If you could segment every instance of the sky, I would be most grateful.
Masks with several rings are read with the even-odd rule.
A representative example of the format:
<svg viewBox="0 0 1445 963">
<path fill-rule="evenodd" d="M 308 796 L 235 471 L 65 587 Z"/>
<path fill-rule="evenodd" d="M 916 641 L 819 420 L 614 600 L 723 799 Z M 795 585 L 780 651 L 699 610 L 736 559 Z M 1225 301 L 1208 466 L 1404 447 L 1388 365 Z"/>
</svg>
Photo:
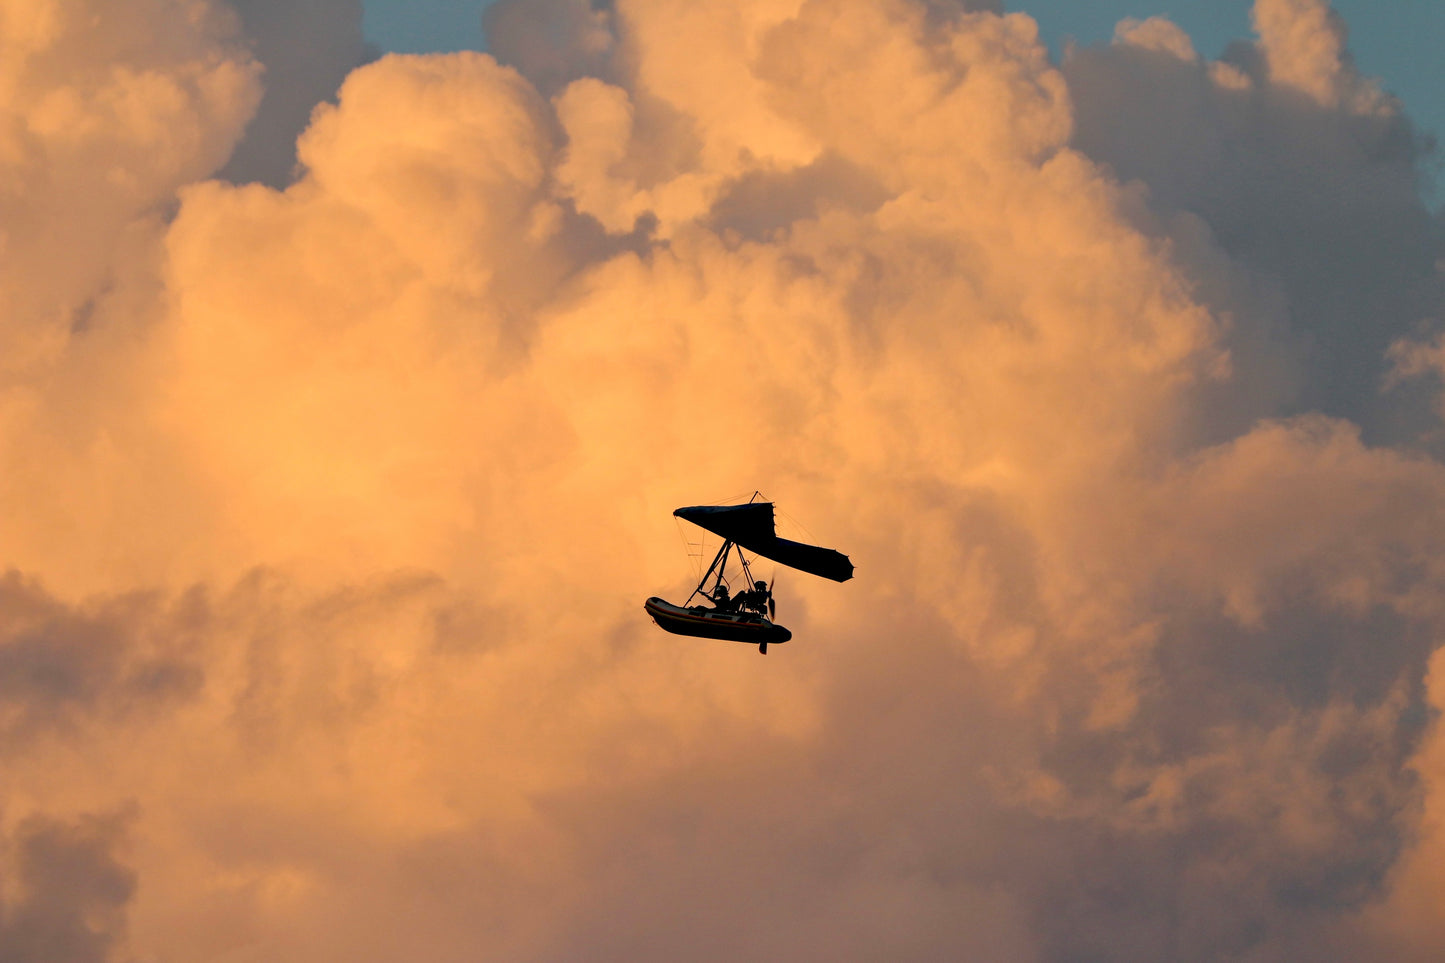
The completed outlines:
<svg viewBox="0 0 1445 963">
<path fill-rule="evenodd" d="M 1445 236 L 1411 99 L 1348 51 L 1345 8 L 1317 0 L 1254 0 L 1227 56 L 1204 23 L 1140 17 L 1074 48 L 992 0 L 618 0 L 501 0 L 487 11 L 487 50 L 380 57 L 359 0 L 0 0 L 0 747 L 0 959 L 11 962 L 863 959 L 1054 961 L 1438 961 L 1445 952 L 1445 284 Z M 793 636 L 768 650 L 666 635 L 642 611 L 646 597 L 685 598 L 697 561 L 673 509 L 758 491 L 775 500 L 799 535 L 849 554 L 857 574 L 843 584 L 777 570 L 778 619 Z"/>
</svg>

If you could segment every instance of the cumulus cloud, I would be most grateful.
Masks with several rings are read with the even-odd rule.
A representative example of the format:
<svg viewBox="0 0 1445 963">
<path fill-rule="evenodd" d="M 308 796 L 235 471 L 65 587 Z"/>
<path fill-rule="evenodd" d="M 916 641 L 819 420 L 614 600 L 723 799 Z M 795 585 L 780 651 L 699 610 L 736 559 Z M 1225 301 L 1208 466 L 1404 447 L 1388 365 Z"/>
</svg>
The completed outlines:
<svg viewBox="0 0 1445 963">
<path fill-rule="evenodd" d="M 1327 108 L 1340 107 L 1369 110 L 1377 107 L 1382 97 L 1375 83 L 1360 77 L 1349 62 L 1345 49 L 1347 31 L 1343 20 L 1326 0 L 1265 0 L 1252 7 L 1252 20 L 1259 35 L 1259 47 L 1272 82 L 1282 87 L 1297 90 Z"/>
<path fill-rule="evenodd" d="M 368 57 L 362 35 L 362 5 L 360 0 L 327 0 L 298 3 L 269 0 L 232 0 L 253 55 L 263 65 L 264 92 L 254 116 L 220 176 L 239 182 L 259 181 L 283 188 L 295 174 L 295 143 L 317 105 L 333 99 L 344 77 Z"/>
<path fill-rule="evenodd" d="M 1204 407 L 1233 434 L 1261 415 L 1319 411 L 1348 418 L 1363 427 L 1372 441 L 1410 444 L 1427 426 L 1414 408 L 1379 392 L 1391 366 L 1385 355 L 1393 341 L 1416 333 L 1422 321 L 1437 316 L 1442 298 L 1438 221 L 1422 199 L 1422 163 L 1428 151 L 1401 110 L 1335 52 L 1327 56 L 1320 31 L 1332 36 L 1337 17 L 1325 4 L 1266 3 L 1255 10 L 1264 37 L 1258 46 L 1235 45 L 1220 62 L 1204 63 L 1160 48 L 1158 38 L 1178 36 L 1173 25 L 1129 28 L 1109 47 L 1074 50 L 1062 66 L 1076 104 L 1075 146 L 1123 179 L 1144 186 L 1155 222 L 1142 227 L 1171 237 L 1177 256 L 1187 261 L 1198 299 L 1232 322 L 1226 342 L 1232 349 L 1235 379 Z M 1294 58 L 1348 98 L 1302 99 L 1298 87 L 1275 78 L 1280 58 Z"/>
<path fill-rule="evenodd" d="M 256 66 L 240 43 L 234 14 L 224 6 L 151 0 L 117 5 L 13 0 L 0 12 L 0 56 L 4 57 L 1 159 L 6 187 L 0 206 L 4 259 L 0 272 L 1 335 L 7 372 L 46 362 L 63 349 L 69 333 L 95 323 L 102 295 L 127 283 L 125 252 L 154 243 L 155 214 L 173 199 L 176 187 L 205 176 L 224 163 L 259 97 Z"/>
<path fill-rule="evenodd" d="M 1403 111 L 1351 68 L 1339 22 L 1324 3 L 1257 3 L 1258 39 L 1211 63 L 1167 20 L 1121 23 L 1113 43 L 1050 61 L 1032 18 L 985 3 L 620 0 L 614 5 L 508 0 L 489 11 L 493 56 L 386 57 L 352 71 L 296 142 L 296 175 L 277 176 L 297 115 L 264 103 L 225 179 L 213 180 L 255 106 L 279 8 L 198 6 L 182 31 L 122 50 L 75 46 L 94 72 L 215 69 L 236 80 L 214 112 L 167 102 L 216 126 L 187 152 L 151 151 L 148 192 L 110 216 L 90 280 L 63 289 L 102 306 L 15 373 L 0 423 L 7 580 L 0 584 L 0 733 L 5 737 L 4 822 L 27 903 L 6 899 L 4 940 L 42 915 L 92 958 L 383 960 L 640 958 L 1359 959 L 1394 949 L 1428 959 L 1445 937 L 1425 908 L 1439 888 L 1438 640 L 1445 621 L 1445 468 L 1431 455 L 1432 399 L 1388 386 L 1440 367 L 1420 324 L 1440 315 L 1439 221 L 1421 201 L 1420 148 Z M 690 587 L 671 508 L 760 487 L 860 566 L 843 587 L 779 572 L 780 617 L 795 638 L 771 654 L 665 636 L 640 615 L 641 599 Z M 11 14 L 5 25 L 34 49 L 63 49 L 69 23 Z M 289 105 L 319 97 L 355 50 L 340 41 L 327 69 L 281 88 Z M 89 854 L 44 880 L 25 854 L 43 841 Z M 61 282 L 42 272 L 9 278 L 17 299 L 53 297 Z M 345 25 L 354 7 L 336 3 L 318 19 Z M 91 811 L 129 814 L 102 833 Z"/>
<path fill-rule="evenodd" d="M 0 903 L 0 948 L 6 959 L 22 963 L 41 963 L 61 959 L 83 963 L 101 963 L 122 958 L 125 933 L 124 911 L 136 888 L 135 875 L 113 854 L 124 828 L 124 815 L 104 817 L 88 816 L 71 823 L 38 817 L 25 821 L 6 845 L 6 861 L 14 870 L 4 876 L 6 899 Z"/>
<path fill-rule="evenodd" d="M 112 719 L 185 699 L 202 685 L 202 670 L 187 648 L 185 604 L 170 613 L 158 612 L 155 599 L 142 594 L 113 597 L 77 610 L 66 606 L 12 571 L 0 579 L 0 724 L 0 739 L 9 744 L 22 743 L 99 718 Z"/>
<path fill-rule="evenodd" d="M 586 77 L 609 79 L 615 69 L 614 60 L 617 44 L 614 4 L 592 2 L 588 0 L 498 0 L 487 5 L 482 15 L 489 46 L 503 60 L 518 67 L 543 94 L 550 96 L 572 81 Z"/>
</svg>

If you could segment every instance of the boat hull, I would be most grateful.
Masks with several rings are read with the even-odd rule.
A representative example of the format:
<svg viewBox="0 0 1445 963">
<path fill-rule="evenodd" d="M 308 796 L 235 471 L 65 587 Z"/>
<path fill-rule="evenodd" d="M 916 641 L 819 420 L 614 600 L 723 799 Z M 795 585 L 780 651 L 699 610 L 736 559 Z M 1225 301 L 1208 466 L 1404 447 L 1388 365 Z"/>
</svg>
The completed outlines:
<svg viewBox="0 0 1445 963">
<path fill-rule="evenodd" d="M 657 597 L 650 597 L 643 607 L 660 627 L 673 634 L 755 644 L 774 644 L 789 641 L 792 633 L 785 627 L 778 625 L 757 614 L 727 613 L 700 606 L 688 607 L 678 606 Z"/>
</svg>

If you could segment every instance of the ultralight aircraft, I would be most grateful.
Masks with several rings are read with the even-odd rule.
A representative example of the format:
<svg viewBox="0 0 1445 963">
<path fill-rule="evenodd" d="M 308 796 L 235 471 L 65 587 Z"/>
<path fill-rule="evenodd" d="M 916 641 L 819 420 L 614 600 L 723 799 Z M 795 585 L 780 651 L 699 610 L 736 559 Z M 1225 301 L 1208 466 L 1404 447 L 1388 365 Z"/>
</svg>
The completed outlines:
<svg viewBox="0 0 1445 963">
<path fill-rule="evenodd" d="M 723 538 L 723 544 L 689 598 L 680 607 L 655 596 L 646 600 L 644 608 L 661 628 L 675 634 L 756 644 L 764 655 L 770 643 L 784 643 L 793 637 L 790 630 L 774 622 L 776 608 L 771 585 L 754 579 L 744 550 L 798 570 L 840 582 L 852 579 L 854 567 L 848 557 L 838 551 L 777 537 L 773 503 L 765 501 L 753 501 L 740 505 L 678 507 L 673 514 Z M 735 549 L 747 588 L 731 596 L 725 575 L 729 556 Z M 712 604 L 691 604 L 699 596 Z M 714 587 L 703 591 L 711 578 Z"/>
</svg>

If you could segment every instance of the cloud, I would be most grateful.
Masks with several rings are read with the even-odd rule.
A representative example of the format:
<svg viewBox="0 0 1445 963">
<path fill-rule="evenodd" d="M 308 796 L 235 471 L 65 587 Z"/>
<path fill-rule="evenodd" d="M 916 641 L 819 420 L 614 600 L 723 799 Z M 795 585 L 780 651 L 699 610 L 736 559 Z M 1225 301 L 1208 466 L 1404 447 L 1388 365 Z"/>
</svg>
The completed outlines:
<svg viewBox="0 0 1445 963">
<path fill-rule="evenodd" d="M 284 187 L 292 179 L 296 162 L 295 143 L 317 105 L 332 100 L 345 76 L 367 58 L 362 35 L 362 5 L 360 0 L 328 0 L 322 3 L 278 3 L 273 0 L 232 0 L 255 58 L 264 66 L 264 93 L 254 116 L 220 176 L 238 182 L 260 181 L 275 187 Z"/>
<path fill-rule="evenodd" d="M 92 956 L 126 944 L 138 957 L 351 960 L 954 957 L 1030 960 L 1359 959 L 1402 947 L 1424 959 L 1445 938 L 1434 922 L 1439 686 L 1445 469 L 1431 453 L 1434 399 L 1385 384 L 1437 366 L 1421 322 L 1439 313 L 1438 220 L 1421 201 L 1421 150 L 1401 109 L 1354 72 L 1327 6 L 1260 2 L 1257 41 L 1210 63 L 1166 20 L 1122 23 L 1113 44 L 1050 61 L 1031 18 L 987 6 L 833 0 L 715 5 L 630 0 L 611 6 L 507 2 L 488 13 L 497 53 L 382 58 L 351 72 L 298 139 L 296 175 L 253 184 L 212 180 L 261 90 L 237 26 L 281 22 L 271 8 L 213 9 L 183 36 L 242 79 L 184 163 L 158 150 L 147 200 L 120 211 L 98 256 L 95 316 L 16 374 L 0 409 L 0 527 L 15 574 L 0 584 L 0 717 L 6 737 L 5 826 L 18 851 L 48 833 L 93 854 L 54 889 L 69 907 L 106 904 Z M 640 614 L 641 599 L 690 588 L 671 508 L 759 487 L 859 565 L 843 587 L 779 572 L 780 614 L 795 640 L 769 654 L 664 636 Z M 250 127 L 238 159 L 289 157 L 292 120 Z M 121 841 L 56 814 L 129 811 Z M 282 90 L 286 104 L 319 96 L 344 58 Z M 163 37 L 123 55 L 160 71 L 175 58 Z M 65 33 L 41 17 L 14 34 L 51 50 Z M 42 272 L 10 280 L 24 298 L 57 283 Z M 342 32 L 349 6 L 317 14 Z"/>
<path fill-rule="evenodd" d="M 1436 398 L 1435 407 L 1436 413 L 1445 416 L 1445 393 L 1440 392 L 1439 380 L 1445 373 L 1445 336 L 1437 335 L 1433 340 L 1410 337 L 1402 337 L 1390 346 L 1387 356 L 1393 364 L 1386 378 L 1386 388 L 1391 391 L 1414 388 L 1418 394 L 1422 381 L 1427 392 L 1433 392 Z M 1431 435 L 1438 439 L 1438 430 Z"/>
<path fill-rule="evenodd" d="M 7 186 L 0 211 L 4 227 L 5 266 L 0 269 L 0 306 L 5 370 L 12 372 L 48 362 L 63 350 L 70 332 L 99 322 L 102 295 L 127 283 L 122 274 L 128 250 L 154 244 L 155 217 L 173 198 L 176 187 L 208 175 L 224 162 L 259 97 L 256 65 L 240 45 L 234 17 L 227 8 L 210 4 L 182 5 L 164 0 L 139 0 L 125 4 L 6 3 L 3 18 L 3 146 L 0 157 Z"/>
<path fill-rule="evenodd" d="M 1204 63 L 1137 41 L 1141 26 L 1108 47 L 1077 49 L 1062 64 L 1076 107 L 1075 146 L 1123 179 L 1142 186 L 1156 221 L 1144 229 L 1170 236 L 1178 257 L 1187 262 L 1197 296 L 1220 316 L 1234 319 L 1228 337 L 1236 379 L 1205 408 L 1234 434 L 1260 415 L 1321 411 L 1355 420 L 1375 442 L 1413 444 L 1429 426 L 1417 417 L 1422 409 L 1381 393 L 1390 345 L 1436 315 L 1442 298 L 1438 222 L 1423 198 L 1421 165 L 1429 155 L 1406 115 L 1321 37 L 1340 39 L 1336 15 L 1324 4 L 1265 3 L 1255 9 L 1263 38 L 1259 46 L 1235 45 L 1220 62 Z M 1289 57 L 1317 81 L 1280 81 L 1278 60 Z M 1300 84 L 1339 88 L 1333 99 L 1300 98 Z"/>
<path fill-rule="evenodd" d="M 550 96 L 574 80 L 589 77 L 607 79 L 615 69 L 613 57 L 617 41 L 614 5 L 583 0 L 498 0 L 483 9 L 483 23 L 489 47 L 502 60 L 523 72 L 541 92 Z"/>
<path fill-rule="evenodd" d="M 0 582 L 0 715 L 0 740 L 10 745 L 74 727 L 96 717 L 111 719 L 184 700 L 202 686 L 204 672 L 187 649 L 184 631 L 190 613 L 184 603 L 168 614 L 159 610 L 155 599 L 141 594 L 113 598 L 77 609 L 69 608 L 12 570 Z"/>
<path fill-rule="evenodd" d="M 1370 919 L 1374 936 L 1392 956 L 1406 961 L 1425 960 L 1440 950 L 1441 938 L 1433 906 L 1442 885 L 1440 870 L 1441 847 L 1445 844 L 1442 825 L 1440 775 L 1445 770 L 1439 729 L 1436 725 L 1413 764 L 1424 783 L 1426 804 L 1413 845 L 1394 868 L 1390 884 L 1391 898 L 1371 911 Z M 1432 706 L 1445 705 L 1445 692 L 1441 692 L 1442 666 L 1445 660 L 1438 651 L 1433 655 L 1427 679 Z"/>
<path fill-rule="evenodd" d="M 7 842 L 7 861 L 15 867 L 6 887 L 6 900 L 0 903 L 0 948 L 6 959 L 24 963 L 62 959 L 85 963 L 100 963 L 121 958 L 125 935 L 124 909 L 133 897 L 136 885 L 135 874 L 117 860 L 113 852 L 124 832 L 124 816 L 86 816 L 72 823 L 36 816 L 24 822 Z"/>
<path fill-rule="evenodd" d="M 1343 20 L 1326 0 L 1263 0 L 1252 8 L 1252 21 L 1260 37 L 1259 47 L 1273 83 L 1305 94 L 1327 109 L 1342 106 L 1356 110 L 1376 109 L 1385 98 L 1374 83 L 1360 77 L 1348 60 L 1345 49 L 1347 31 Z"/>
</svg>

